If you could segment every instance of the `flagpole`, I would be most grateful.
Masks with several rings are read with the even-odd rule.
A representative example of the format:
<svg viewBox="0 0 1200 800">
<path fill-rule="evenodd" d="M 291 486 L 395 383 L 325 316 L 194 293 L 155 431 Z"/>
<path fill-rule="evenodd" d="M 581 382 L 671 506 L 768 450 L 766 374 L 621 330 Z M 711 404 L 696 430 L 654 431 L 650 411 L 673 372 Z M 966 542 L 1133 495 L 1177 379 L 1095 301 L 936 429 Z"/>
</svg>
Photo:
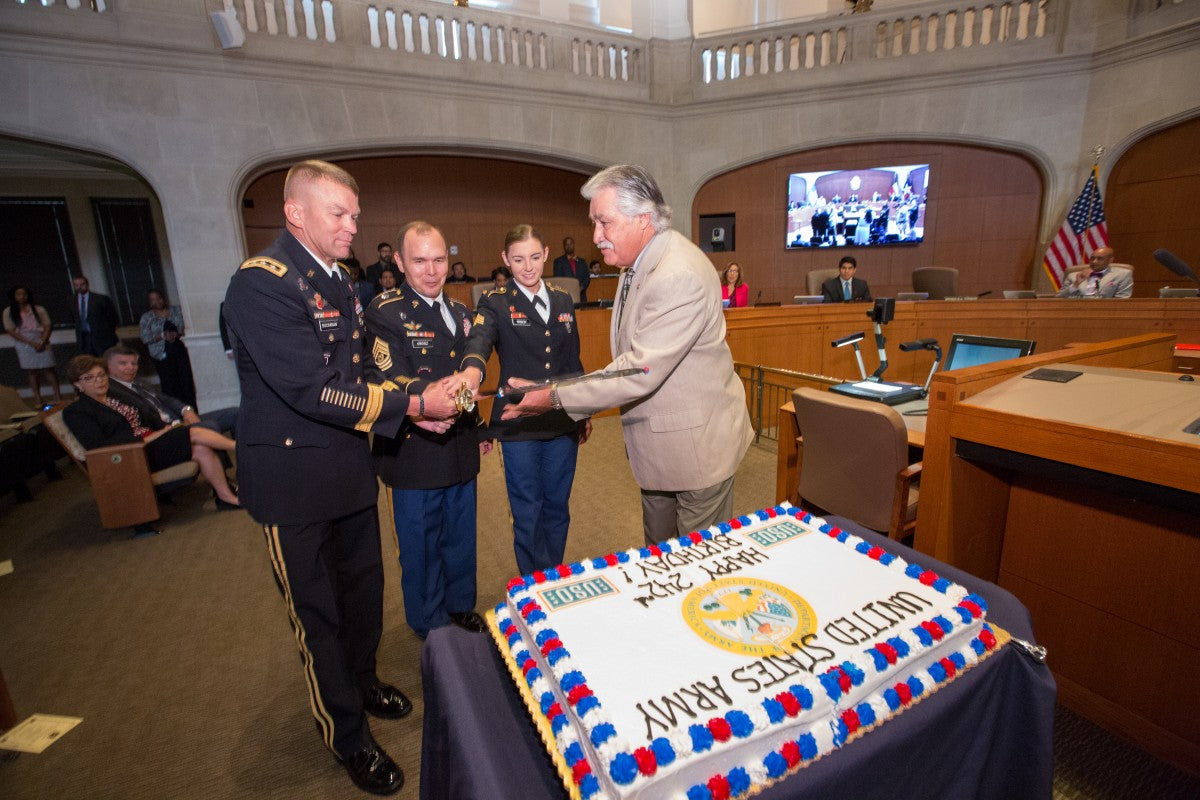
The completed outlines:
<svg viewBox="0 0 1200 800">
<path fill-rule="evenodd" d="M 1088 211 L 1087 224 L 1084 228 L 1084 233 L 1080 240 L 1080 253 L 1086 257 L 1091 254 L 1085 252 L 1084 245 L 1093 222 L 1096 205 L 1094 199 L 1099 192 L 1098 163 L 1105 150 L 1104 145 L 1097 145 L 1091 151 L 1093 158 L 1093 165 L 1091 171 L 1093 190 L 1088 199 Z"/>
</svg>

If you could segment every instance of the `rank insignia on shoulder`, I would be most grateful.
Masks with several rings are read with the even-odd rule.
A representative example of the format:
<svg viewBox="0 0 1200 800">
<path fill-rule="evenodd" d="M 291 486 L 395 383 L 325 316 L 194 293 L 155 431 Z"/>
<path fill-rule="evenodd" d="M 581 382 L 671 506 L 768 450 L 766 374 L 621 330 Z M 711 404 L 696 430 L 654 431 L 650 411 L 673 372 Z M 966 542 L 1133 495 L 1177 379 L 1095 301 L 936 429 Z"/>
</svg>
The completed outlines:
<svg viewBox="0 0 1200 800">
<path fill-rule="evenodd" d="M 482 314 L 476 314 L 474 321 L 474 325 L 480 325 L 484 323 L 484 318 Z"/>
<path fill-rule="evenodd" d="M 288 272 L 288 267 L 282 263 L 272 258 L 264 256 L 257 256 L 246 260 L 241 264 L 240 269 L 245 269 L 258 268 L 263 269 L 271 273 L 277 277 L 282 277 Z"/>
</svg>

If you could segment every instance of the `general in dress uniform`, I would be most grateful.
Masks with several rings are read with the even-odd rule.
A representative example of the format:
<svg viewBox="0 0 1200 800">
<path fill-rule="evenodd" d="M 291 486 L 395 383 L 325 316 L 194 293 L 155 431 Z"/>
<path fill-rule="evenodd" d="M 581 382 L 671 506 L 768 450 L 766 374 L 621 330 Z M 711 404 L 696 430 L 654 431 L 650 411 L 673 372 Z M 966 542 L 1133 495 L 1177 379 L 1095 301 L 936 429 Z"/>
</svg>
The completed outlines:
<svg viewBox="0 0 1200 800">
<path fill-rule="evenodd" d="M 541 280 L 542 266 L 548 253 L 540 235 L 530 225 L 519 225 L 509 233 L 502 256 L 515 277 L 506 287 L 484 294 L 479 302 L 461 367 L 475 387 L 480 383 L 493 348 L 498 354 L 500 367 L 499 382 L 502 387 L 512 376 L 543 381 L 581 373 L 580 340 L 571 295 Z M 489 435 L 501 442 L 508 496 L 513 519 L 514 550 L 518 568 L 523 575 L 562 564 L 570 522 L 569 503 L 580 442 L 587 439 L 590 421 L 576 422 L 560 409 L 537 416 L 501 420 L 508 400 L 497 397 L 492 406 Z"/>
<path fill-rule="evenodd" d="M 406 618 L 411 629 L 423 638 L 434 628 L 453 623 L 473 631 L 482 631 L 485 625 L 473 609 L 476 601 L 476 477 L 479 470 L 481 443 L 476 412 L 464 412 L 449 430 L 430 430 L 411 420 L 396 435 L 375 436 L 373 455 L 381 478 L 391 489 Z M 419 395 L 457 371 L 471 325 L 471 310 L 441 293 L 447 270 L 445 241 L 433 225 L 412 222 L 401 232 L 399 252 L 405 275 L 405 283 L 374 298 L 365 315 L 371 337 L 374 367 L 386 381 L 410 395 Z"/>
<path fill-rule="evenodd" d="M 381 637 L 383 575 L 376 503 L 377 491 L 366 434 L 395 435 L 410 409 L 410 397 L 364 379 L 365 335 L 362 309 L 337 258 L 347 254 L 358 216 L 357 186 L 351 176 L 329 163 L 310 161 L 292 167 L 284 187 L 287 230 L 261 254 L 244 262 L 231 280 L 224 306 L 226 321 L 234 339 L 241 394 L 238 457 L 241 503 L 264 528 L 276 580 L 285 600 L 300 651 L 312 712 L 325 745 L 338 756 L 357 785 L 374 793 L 392 793 L 401 787 L 404 775 L 371 736 L 363 711 L 382 717 L 403 717 L 413 707 L 403 693 L 376 678 L 376 650 Z"/>
</svg>

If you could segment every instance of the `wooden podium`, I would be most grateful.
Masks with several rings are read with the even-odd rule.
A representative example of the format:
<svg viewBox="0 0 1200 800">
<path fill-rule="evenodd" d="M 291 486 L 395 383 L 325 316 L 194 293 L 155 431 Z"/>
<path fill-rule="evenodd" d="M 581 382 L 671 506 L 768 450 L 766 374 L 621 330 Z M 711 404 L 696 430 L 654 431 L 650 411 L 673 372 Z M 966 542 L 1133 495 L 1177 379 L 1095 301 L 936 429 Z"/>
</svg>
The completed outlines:
<svg viewBox="0 0 1200 800">
<path fill-rule="evenodd" d="M 1200 600 L 1194 590 L 1200 583 L 1200 435 L 1184 432 L 1200 415 L 1200 382 L 1180 381 L 1180 374 L 1148 371 L 1170 367 L 1172 337 L 1154 334 L 938 375 L 931 391 L 916 548 L 1010 589 L 1030 610 L 1039 642 L 1047 647 L 1063 704 L 1184 768 L 1200 774 L 1200 697 L 1194 690 L 1200 683 Z M 1023 378 L 1033 368 L 1045 366 L 1082 373 L 1066 384 Z"/>
</svg>

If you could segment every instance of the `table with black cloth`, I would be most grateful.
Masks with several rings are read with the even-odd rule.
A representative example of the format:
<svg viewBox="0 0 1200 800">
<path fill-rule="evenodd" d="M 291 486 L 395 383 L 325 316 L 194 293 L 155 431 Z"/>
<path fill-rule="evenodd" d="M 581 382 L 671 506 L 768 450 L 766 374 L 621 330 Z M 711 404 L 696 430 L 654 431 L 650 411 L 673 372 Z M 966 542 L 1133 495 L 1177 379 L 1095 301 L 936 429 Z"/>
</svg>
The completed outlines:
<svg viewBox="0 0 1200 800">
<path fill-rule="evenodd" d="M 1048 667 L 1035 661 L 1015 644 L 1011 644 L 863 737 L 822 758 L 756 796 L 762 800 L 837 798 L 1018 800 L 1034 800 L 1051 797 L 1053 716 L 1056 688 Z M 567 796 L 491 638 L 450 626 L 432 630 L 423 648 L 424 716 L 420 794 L 422 800 L 540 800 Z M 1028 610 L 1008 592 L 835 516 L 828 521 L 969 588 L 988 600 L 988 619 L 1021 640 L 1035 642 Z"/>
</svg>

